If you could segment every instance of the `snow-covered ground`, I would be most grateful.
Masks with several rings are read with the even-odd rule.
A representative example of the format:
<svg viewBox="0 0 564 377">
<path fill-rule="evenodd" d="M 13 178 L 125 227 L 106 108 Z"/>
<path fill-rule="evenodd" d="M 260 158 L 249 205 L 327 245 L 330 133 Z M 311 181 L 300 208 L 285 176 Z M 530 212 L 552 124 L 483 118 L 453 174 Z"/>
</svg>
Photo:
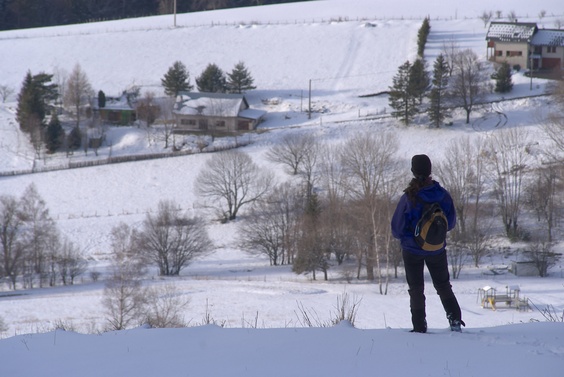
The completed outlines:
<svg viewBox="0 0 564 377">
<path fill-rule="evenodd" d="M 233 243 L 241 220 L 228 224 L 210 223 L 208 228 L 217 250 L 204 259 L 193 262 L 178 279 L 152 279 L 149 284 L 173 283 L 182 297 L 190 301 L 183 315 L 193 324 L 200 324 L 207 313 L 226 328 L 211 326 L 172 330 L 140 329 L 90 336 L 52 330 L 60 321 L 85 334 L 104 328 L 103 282 L 94 283 L 84 275 L 82 285 L 10 292 L 5 285 L 0 288 L 0 314 L 8 328 L 0 342 L 0 376 L 58 375 L 63 376 L 183 375 L 200 376 L 335 376 L 350 375 L 503 376 L 558 375 L 564 369 L 563 323 L 529 323 L 545 319 L 537 310 L 521 311 L 507 308 L 483 309 L 478 302 L 478 289 L 487 285 L 503 290 L 509 285 L 519 285 L 521 293 L 541 308 L 551 305 L 561 314 L 564 309 L 564 273 L 561 265 L 555 266 L 547 278 L 517 278 L 509 273 L 492 276 L 486 265 L 510 263 L 512 257 L 489 259 L 478 269 L 467 266 L 453 283 L 467 326 L 463 334 L 450 333 L 439 301 L 428 283 L 428 319 L 431 335 L 410 334 L 409 301 L 404 278 L 392 279 L 387 296 L 378 294 L 378 285 L 364 281 L 347 283 L 340 268 L 331 269 L 328 283 L 293 274 L 288 266 L 271 267 L 266 259 L 239 251 Z M 270 112 L 260 129 L 266 131 L 248 136 L 253 143 L 243 148 L 258 164 L 275 172 L 280 180 L 289 178 L 279 167 L 264 160 L 264 152 L 288 132 L 312 132 L 325 142 L 338 143 L 358 131 L 393 131 L 400 139 L 397 156 L 407 164 L 414 153 L 428 153 L 437 164 L 444 158 L 444 145 L 463 136 L 486 138 L 497 132 L 498 111 L 508 116 L 504 127 L 527 127 L 539 154 L 546 143 L 538 124 L 539 110 L 548 106 L 546 97 L 517 99 L 482 108 L 472 113 L 472 125 L 464 125 L 464 114 L 454 114 L 453 126 L 431 131 L 424 123 L 407 128 L 388 117 L 387 97 L 358 97 L 388 89 L 399 65 L 416 57 L 418 31 L 423 16 L 431 17 L 431 31 L 425 54 L 430 66 L 446 42 L 454 40 L 460 48 L 471 48 L 485 58 L 485 26 L 478 17 L 484 10 L 516 12 L 520 21 L 536 22 L 548 28 L 564 17 L 561 1 L 543 0 L 535 2 L 489 1 L 411 1 L 331 0 L 178 15 L 176 29 L 171 16 L 165 16 L 61 27 L 0 32 L 0 63 L 0 83 L 17 91 L 0 109 L 0 172 L 66 163 L 70 158 L 60 155 L 34 162 L 34 152 L 15 121 L 16 94 L 26 72 L 69 72 L 79 62 L 94 88 L 115 96 L 132 84 L 161 94 L 160 79 L 176 59 L 185 62 L 193 81 L 210 62 L 229 72 L 238 61 L 245 61 L 258 89 L 247 94 L 251 106 Z M 103 270 L 107 260 L 110 230 L 122 221 L 136 227 L 162 198 L 171 199 L 194 215 L 202 211 L 193 190 L 193 181 L 210 154 L 0 178 L 0 195 L 20 195 L 29 184 L 34 183 L 62 232 L 90 256 L 92 268 Z M 135 127 L 110 130 L 109 145 L 100 149 L 99 157 L 163 150 L 163 143 L 151 141 L 144 130 Z M 345 324 L 332 328 L 302 329 L 300 307 L 315 311 L 323 323 L 331 317 L 342 294 L 361 299 L 354 330 Z M 512 98 L 544 93 L 546 81 L 534 79 L 532 91 L 529 79 L 517 72 Z M 309 80 L 312 84 L 313 117 L 307 118 Z M 92 152 L 87 156 L 77 152 L 70 160 L 96 159 Z M 263 105 L 262 99 L 279 99 L 279 105 Z M 545 9 L 546 18 L 537 17 Z"/>
</svg>

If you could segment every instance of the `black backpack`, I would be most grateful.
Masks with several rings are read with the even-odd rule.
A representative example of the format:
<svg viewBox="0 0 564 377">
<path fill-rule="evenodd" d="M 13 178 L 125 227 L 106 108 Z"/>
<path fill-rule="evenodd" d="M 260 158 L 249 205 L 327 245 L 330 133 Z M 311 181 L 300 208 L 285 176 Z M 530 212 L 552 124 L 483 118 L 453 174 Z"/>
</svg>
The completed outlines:
<svg viewBox="0 0 564 377">
<path fill-rule="evenodd" d="M 448 221 L 444 212 L 439 204 L 438 202 L 427 204 L 424 205 L 422 214 L 415 227 L 414 236 L 417 243 L 423 250 L 431 252 L 439 250 L 444 247 L 445 242 L 448 229 Z"/>
</svg>

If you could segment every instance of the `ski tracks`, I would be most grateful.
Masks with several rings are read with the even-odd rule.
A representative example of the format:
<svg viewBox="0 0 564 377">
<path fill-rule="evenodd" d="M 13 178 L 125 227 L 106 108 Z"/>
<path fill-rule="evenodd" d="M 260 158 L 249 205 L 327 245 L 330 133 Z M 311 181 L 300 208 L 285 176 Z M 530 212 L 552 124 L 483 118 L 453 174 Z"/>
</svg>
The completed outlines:
<svg viewBox="0 0 564 377">
<path fill-rule="evenodd" d="M 506 125 L 508 121 L 508 117 L 504 112 L 501 104 L 497 102 L 490 103 L 490 109 L 481 117 L 477 119 L 472 122 L 472 126 L 475 131 L 487 131 L 496 129 L 500 129 Z"/>
</svg>

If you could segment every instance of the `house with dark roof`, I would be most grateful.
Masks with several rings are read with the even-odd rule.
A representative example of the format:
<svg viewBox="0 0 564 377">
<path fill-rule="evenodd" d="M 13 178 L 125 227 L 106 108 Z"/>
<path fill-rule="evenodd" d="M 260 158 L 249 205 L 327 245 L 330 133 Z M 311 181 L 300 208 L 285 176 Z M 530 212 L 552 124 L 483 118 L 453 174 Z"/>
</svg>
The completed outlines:
<svg viewBox="0 0 564 377">
<path fill-rule="evenodd" d="M 537 33 L 534 35 L 531 43 L 533 47 L 533 54 L 532 56 L 534 69 L 540 68 L 547 69 L 559 69 L 564 70 L 564 30 L 554 29 L 539 29 Z"/>
<path fill-rule="evenodd" d="M 505 61 L 512 65 L 519 65 L 525 68 L 553 70 L 564 70 L 564 30 L 539 29 L 535 23 L 503 22 L 491 22 L 486 36 L 487 44 L 487 55 L 490 60 L 500 63 Z"/>
<path fill-rule="evenodd" d="M 263 119 L 266 114 L 266 111 L 251 109 L 244 95 L 240 94 L 213 93 L 191 92 L 180 92 L 177 98 L 173 113 L 176 120 L 175 132 L 199 132 L 204 133 L 215 132 L 236 133 L 254 130 Z"/>
</svg>

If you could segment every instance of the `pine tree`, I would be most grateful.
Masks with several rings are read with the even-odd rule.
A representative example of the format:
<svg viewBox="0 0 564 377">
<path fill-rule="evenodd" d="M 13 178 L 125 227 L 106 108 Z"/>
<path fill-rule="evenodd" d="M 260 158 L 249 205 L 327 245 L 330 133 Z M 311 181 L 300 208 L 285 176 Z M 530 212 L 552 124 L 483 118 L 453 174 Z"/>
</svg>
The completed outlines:
<svg viewBox="0 0 564 377">
<path fill-rule="evenodd" d="M 61 125 L 56 113 L 53 114 L 49 123 L 46 130 L 46 139 L 45 141 L 47 149 L 49 153 L 53 153 L 57 151 L 62 145 L 64 140 L 64 131 Z"/>
<path fill-rule="evenodd" d="M 506 93 L 511 91 L 513 87 L 512 76 L 512 71 L 510 66 L 508 62 L 503 62 L 502 64 L 494 75 L 496 82 L 495 88 L 495 92 L 500 93 Z"/>
<path fill-rule="evenodd" d="M 240 63 L 236 64 L 232 72 L 227 74 L 228 77 L 227 84 L 230 93 L 242 93 L 248 90 L 252 90 L 256 88 L 256 86 L 253 86 L 254 80 L 243 62 L 238 62 Z"/>
<path fill-rule="evenodd" d="M 418 55 L 421 57 L 425 56 L 424 55 L 424 51 L 428 36 L 430 32 L 430 22 L 428 17 L 426 17 L 423 22 L 418 32 Z"/>
<path fill-rule="evenodd" d="M 29 70 L 26 75 L 17 99 L 18 103 L 16 113 L 16 119 L 20 125 L 20 129 L 25 132 L 31 134 L 42 125 L 45 117 L 45 109 L 40 93 L 35 83 L 34 78 Z"/>
<path fill-rule="evenodd" d="M 196 80 L 197 87 L 200 92 L 219 93 L 225 93 L 227 90 L 227 83 L 226 78 L 224 73 L 216 64 L 210 63 L 202 73 Z"/>
<path fill-rule="evenodd" d="M 106 105 L 106 98 L 105 94 L 101 89 L 98 93 L 98 108 L 104 108 Z"/>
<path fill-rule="evenodd" d="M 39 95 L 43 103 L 45 109 L 47 109 L 50 104 L 56 102 L 59 96 L 58 88 L 57 84 L 51 83 L 54 75 L 42 72 L 33 76 L 33 81 L 39 93 Z"/>
<path fill-rule="evenodd" d="M 437 58 L 434 64 L 432 86 L 433 86 L 429 95 L 430 103 L 428 110 L 428 114 L 431 122 L 434 126 L 438 128 L 448 114 L 445 107 L 447 90 L 449 75 L 449 67 L 444 57 L 441 53 Z"/>
<path fill-rule="evenodd" d="M 161 80 L 161 83 L 165 90 L 165 94 L 172 97 L 176 97 L 179 93 L 185 91 L 189 91 L 193 89 L 193 87 L 190 83 L 190 78 L 189 73 L 183 63 L 179 61 L 175 61 Z"/>
<path fill-rule="evenodd" d="M 426 70 L 426 66 L 425 62 L 421 59 L 417 59 L 411 67 L 410 72 L 409 82 L 410 90 L 414 96 L 418 98 L 419 104 L 421 104 L 424 96 L 429 86 L 430 82 L 429 75 Z"/>
<path fill-rule="evenodd" d="M 82 133 L 79 127 L 73 127 L 73 128 L 68 136 L 67 144 L 70 151 L 71 150 L 75 150 L 81 147 L 82 143 Z"/>
<path fill-rule="evenodd" d="M 393 85 L 388 89 L 390 90 L 389 97 L 389 104 L 394 110 L 392 112 L 392 116 L 401 120 L 404 124 L 408 125 L 418 110 L 417 107 L 417 97 L 412 92 L 410 86 L 410 73 L 412 65 L 409 61 L 407 61 L 398 68 L 398 72 L 393 79 Z"/>
</svg>

